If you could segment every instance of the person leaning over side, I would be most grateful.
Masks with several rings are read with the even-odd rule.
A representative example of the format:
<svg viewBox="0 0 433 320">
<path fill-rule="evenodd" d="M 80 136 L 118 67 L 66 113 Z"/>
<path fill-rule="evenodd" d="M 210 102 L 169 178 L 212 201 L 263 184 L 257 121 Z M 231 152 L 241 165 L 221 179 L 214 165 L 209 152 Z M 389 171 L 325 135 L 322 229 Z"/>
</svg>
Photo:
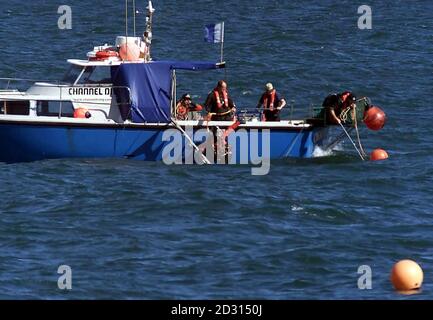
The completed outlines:
<svg viewBox="0 0 433 320">
<path fill-rule="evenodd" d="M 280 98 L 276 90 L 271 83 L 267 83 L 265 87 L 266 91 L 262 95 L 257 105 L 257 109 L 263 106 L 264 112 L 265 121 L 280 121 L 280 113 L 281 109 L 285 107 L 286 103 L 285 98 Z"/>
<path fill-rule="evenodd" d="M 233 121 L 235 112 L 236 112 L 236 107 L 233 101 L 228 94 L 227 83 L 221 79 L 218 83 L 215 89 L 209 94 L 205 103 L 205 107 L 211 117 L 211 121 Z"/>
<path fill-rule="evenodd" d="M 344 92 L 339 94 L 332 94 L 327 96 L 324 101 L 322 105 L 324 107 L 326 115 L 326 119 L 329 123 L 334 124 L 341 124 L 342 120 L 341 119 L 342 112 L 350 108 L 351 110 L 352 108 L 351 117 L 353 121 L 355 116 L 354 113 L 354 107 L 356 103 L 356 97 L 353 93 L 349 91 Z"/>
</svg>

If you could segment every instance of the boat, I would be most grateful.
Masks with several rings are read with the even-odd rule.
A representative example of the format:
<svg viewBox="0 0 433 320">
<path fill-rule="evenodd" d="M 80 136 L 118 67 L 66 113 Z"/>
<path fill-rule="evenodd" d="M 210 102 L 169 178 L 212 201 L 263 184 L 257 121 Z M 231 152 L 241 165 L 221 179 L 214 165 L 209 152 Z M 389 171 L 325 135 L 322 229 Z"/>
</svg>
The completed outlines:
<svg viewBox="0 0 433 320">
<path fill-rule="evenodd" d="M 0 91 L 0 161 L 10 163 L 65 158 L 122 158 L 149 161 L 163 161 L 169 158 L 174 163 L 219 163 L 219 158 L 231 163 L 257 163 L 258 159 L 307 158 L 312 158 L 316 147 L 324 147 L 329 139 L 329 126 L 322 119 L 316 118 L 270 122 L 262 121 L 260 114 L 240 110 L 234 121 L 213 121 L 197 111 L 188 120 L 176 120 L 175 108 L 177 93 L 176 70 L 209 71 L 224 68 L 226 62 L 168 61 L 153 60 L 150 54 L 152 38 L 152 17 L 155 10 L 149 0 L 145 31 L 142 37 L 118 36 L 114 45 L 97 46 L 87 54 L 87 59 L 67 59 L 70 68 L 65 77 L 59 82 L 35 81 L 25 90 L 13 89 L 12 84 L 20 85 L 32 79 L 17 79 L 1 78 L 8 83 L 6 88 Z M 206 143 L 213 151 L 202 148 L 210 133 L 224 138 L 223 145 L 224 152 L 223 157 L 214 157 L 217 143 Z M 175 136 L 177 132 L 181 140 Z"/>
</svg>

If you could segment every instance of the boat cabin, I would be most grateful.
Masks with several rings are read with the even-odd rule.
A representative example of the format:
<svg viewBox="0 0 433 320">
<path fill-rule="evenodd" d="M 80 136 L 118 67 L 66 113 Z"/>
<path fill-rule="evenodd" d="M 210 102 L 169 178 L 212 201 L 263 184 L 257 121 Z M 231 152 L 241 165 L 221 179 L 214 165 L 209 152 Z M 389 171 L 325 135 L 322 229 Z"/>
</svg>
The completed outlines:
<svg viewBox="0 0 433 320">
<path fill-rule="evenodd" d="M 120 119 L 120 112 L 115 112 L 117 108 L 112 108 L 113 86 L 111 76 L 111 71 L 113 67 L 113 62 L 107 61 L 67 60 L 71 65 L 65 76 L 61 80 L 54 83 L 50 81 L 43 82 L 26 79 L 13 79 L 9 78 L 3 79 L 4 89 L 0 90 L 0 115 L 10 115 L 40 117 L 74 118 L 74 110 L 82 108 L 88 109 L 92 116 L 92 120 L 99 121 L 113 121 L 118 122 Z M 35 82 L 25 91 L 20 91 L 17 89 L 10 89 L 11 86 L 21 88 L 30 82 Z M 114 65 L 120 65 L 120 62 Z"/>
<path fill-rule="evenodd" d="M 118 56 L 113 56 L 109 53 L 101 58 L 97 58 L 97 52 L 112 52 L 113 48 L 108 46 L 97 47 L 88 54 L 89 60 L 83 60 L 71 59 L 67 61 L 70 65 L 69 69 L 61 80 L 54 83 L 50 81 L 35 81 L 25 92 L 10 88 L 12 84 L 21 89 L 25 83 L 32 81 L 28 79 L 0 79 L 6 82 L 6 88 L 0 91 L 0 115 L 28 116 L 42 120 L 38 117 L 50 118 L 74 118 L 74 111 L 84 109 L 89 112 L 90 116 L 86 121 L 122 123 L 126 121 L 136 123 L 168 123 L 173 115 L 173 105 L 176 94 L 175 70 L 181 69 L 198 71 L 222 68 L 224 64 L 204 62 L 152 61 L 146 62 L 141 58 L 135 61 L 124 61 Z"/>
</svg>

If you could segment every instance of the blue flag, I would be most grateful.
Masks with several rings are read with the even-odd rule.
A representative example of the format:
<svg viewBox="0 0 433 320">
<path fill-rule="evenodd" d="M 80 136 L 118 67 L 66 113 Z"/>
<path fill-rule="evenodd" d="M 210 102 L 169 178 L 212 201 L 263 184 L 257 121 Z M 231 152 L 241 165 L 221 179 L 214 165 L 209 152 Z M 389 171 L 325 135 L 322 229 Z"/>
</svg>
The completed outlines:
<svg viewBox="0 0 433 320">
<path fill-rule="evenodd" d="M 208 25 L 205 26 L 205 42 L 216 43 L 223 43 L 224 41 L 224 21 L 220 23 Z"/>
</svg>

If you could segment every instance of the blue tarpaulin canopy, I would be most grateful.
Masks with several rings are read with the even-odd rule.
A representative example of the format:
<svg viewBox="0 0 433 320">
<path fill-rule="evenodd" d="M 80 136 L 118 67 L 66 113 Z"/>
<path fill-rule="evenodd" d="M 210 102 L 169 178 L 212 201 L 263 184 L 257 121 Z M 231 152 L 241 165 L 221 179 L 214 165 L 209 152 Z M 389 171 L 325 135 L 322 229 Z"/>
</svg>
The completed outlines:
<svg viewBox="0 0 433 320">
<path fill-rule="evenodd" d="M 116 67 L 112 67 L 111 72 L 112 81 L 122 116 L 124 120 L 130 117 L 133 122 L 138 123 L 170 123 L 171 114 L 170 108 L 172 84 L 172 70 L 191 70 L 195 71 L 216 69 L 224 67 L 224 64 L 219 64 L 208 62 L 189 62 L 167 61 L 156 61 L 148 63 L 124 63 Z M 129 92 L 124 88 L 130 88 Z"/>
<path fill-rule="evenodd" d="M 225 63 L 202 62 L 198 62 L 194 61 L 190 62 L 186 61 L 161 61 L 159 62 L 154 62 L 156 63 L 167 64 L 171 66 L 171 69 L 182 70 L 190 70 L 194 71 L 209 70 L 215 69 L 224 68 L 225 64 Z"/>
</svg>

